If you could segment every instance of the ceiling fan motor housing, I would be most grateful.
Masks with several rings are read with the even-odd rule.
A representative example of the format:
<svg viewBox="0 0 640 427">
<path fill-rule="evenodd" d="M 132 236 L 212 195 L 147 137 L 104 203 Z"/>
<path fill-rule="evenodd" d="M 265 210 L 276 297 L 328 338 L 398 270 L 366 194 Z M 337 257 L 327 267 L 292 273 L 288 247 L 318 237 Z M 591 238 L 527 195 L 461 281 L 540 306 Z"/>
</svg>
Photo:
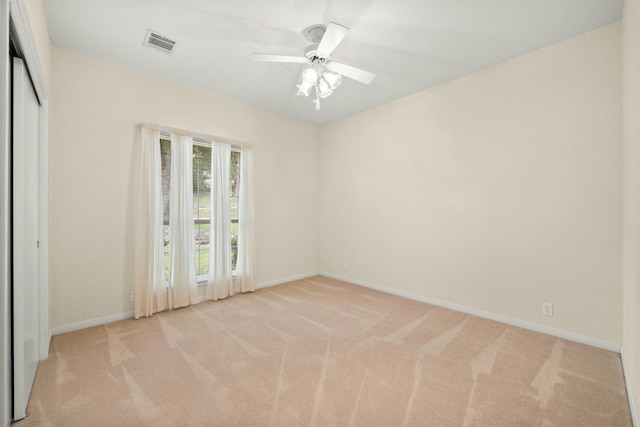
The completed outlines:
<svg viewBox="0 0 640 427">
<path fill-rule="evenodd" d="M 302 33 L 309 41 L 316 44 L 320 42 L 326 31 L 326 26 L 322 24 L 315 24 L 317 25 L 312 25 L 304 29 Z"/>
<path fill-rule="evenodd" d="M 313 64 L 323 64 L 329 62 L 330 56 L 322 56 L 317 53 L 318 43 L 313 44 L 308 46 L 305 50 L 305 57 Z"/>
</svg>

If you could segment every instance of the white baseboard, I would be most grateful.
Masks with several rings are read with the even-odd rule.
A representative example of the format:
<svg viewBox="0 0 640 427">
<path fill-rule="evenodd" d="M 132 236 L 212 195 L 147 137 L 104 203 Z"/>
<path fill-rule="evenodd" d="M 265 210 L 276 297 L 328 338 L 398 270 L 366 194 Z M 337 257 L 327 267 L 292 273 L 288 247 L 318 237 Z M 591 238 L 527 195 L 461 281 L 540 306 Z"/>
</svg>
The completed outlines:
<svg viewBox="0 0 640 427">
<path fill-rule="evenodd" d="M 542 333 L 608 350 L 620 353 L 620 344 L 606 341 L 570 332 L 550 327 L 505 316 L 498 314 L 477 309 L 470 307 L 426 297 L 408 292 L 382 286 L 355 279 L 326 272 L 320 272 L 321 275 L 354 284 L 391 294 L 426 303 L 496 321 L 507 324 Z"/>
<path fill-rule="evenodd" d="M 285 283 L 303 279 L 319 275 L 322 274 L 319 272 L 312 272 L 288 277 L 274 280 L 270 281 L 267 281 L 256 284 L 256 289 L 258 289 L 277 285 Z"/>
<path fill-rule="evenodd" d="M 127 312 L 103 317 L 75 323 L 56 327 L 52 329 L 52 334 L 55 335 L 87 328 L 100 325 L 134 317 L 134 311 Z"/>
<path fill-rule="evenodd" d="M 43 343 L 44 348 L 40 349 L 40 361 L 43 361 L 48 359 L 51 342 L 52 341 L 53 331 L 49 330 L 45 339 L 46 342 Z"/>
<path fill-rule="evenodd" d="M 639 422 L 637 409 L 635 405 L 635 402 L 631 379 L 629 376 L 628 369 L 627 367 L 629 366 L 626 362 L 626 358 L 625 354 L 624 347 L 622 347 L 620 352 L 621 356 L 623 370 L 628 398 L 630 406 L 630 411 L 631 413 L 633 426 L 639 427 Z"/>
</svg>

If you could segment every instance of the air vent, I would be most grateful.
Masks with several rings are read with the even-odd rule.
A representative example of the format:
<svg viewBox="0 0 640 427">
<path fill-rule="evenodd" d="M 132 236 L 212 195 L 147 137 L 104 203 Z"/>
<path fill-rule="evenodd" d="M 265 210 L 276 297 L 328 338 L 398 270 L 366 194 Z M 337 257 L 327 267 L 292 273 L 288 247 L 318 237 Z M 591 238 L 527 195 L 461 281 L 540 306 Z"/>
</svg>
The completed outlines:
<svg viewBox="0 0 640 427">
<path fill-rule="evenodd" d="M 148 28 L 144 42 L 144 45 L 155 48 L 169 54 L 171 54 L 177 43 L 177 41 L 172 39 L 153 30 L 149 29 Z"/>
</svg>

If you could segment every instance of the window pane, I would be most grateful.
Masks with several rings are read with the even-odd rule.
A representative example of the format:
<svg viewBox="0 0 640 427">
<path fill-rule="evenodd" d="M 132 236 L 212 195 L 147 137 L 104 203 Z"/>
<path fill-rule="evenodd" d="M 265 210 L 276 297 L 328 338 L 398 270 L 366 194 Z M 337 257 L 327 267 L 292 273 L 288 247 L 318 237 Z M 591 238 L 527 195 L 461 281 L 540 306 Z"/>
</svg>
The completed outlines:
<svg viewBox="0 0 640 427">
<path fill-rule="evenodd" d="M 231 151 L 230 180 L 231 187 L 230 192 L 231 197 L 230 204 L 231 214 L 230 212 L 231 220 L 231 234 L 232 268 L 235 272 L 236 266 L 238 249 L 237 245 L 238 239 L 238 194 L 240 182 L 240 157 L 241 153 L 238 151 Z"/>
<path fill-rule="evenodd" d="M 193 144 L 193 203 L 194 225 L 195 253 L 195 269 L 197 278 L 208 274 L 209 262 L 210 229 L 211 207 L 211 153 L 212 151 L 210 147 Z"/>
<path fill-rule="evenodd" d="M 163 230 L 164 252 L 164 270 L 166 280 L 169 280 L 169 270 L 170 266 L 169 255 L 169 238 L 170 216 L 170 195 L 171 161 L 171 141 L 166 139 L 161 139 L 160 142 L 161 160 L 162 180 L 162 193 L 163 215 Z"/>
</svg>

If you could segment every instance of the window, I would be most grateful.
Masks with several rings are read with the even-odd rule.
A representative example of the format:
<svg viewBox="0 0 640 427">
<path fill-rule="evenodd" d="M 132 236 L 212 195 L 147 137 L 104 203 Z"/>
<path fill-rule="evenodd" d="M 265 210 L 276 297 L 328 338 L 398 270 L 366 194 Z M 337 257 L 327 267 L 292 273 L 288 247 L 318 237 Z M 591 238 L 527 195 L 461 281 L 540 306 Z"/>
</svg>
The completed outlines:
<svg viewBox="0 0 640 427">
<path fill-rule="evenodd" d="M 238 294 L 255 291 L 254 254 L 254 224 L 253 151 L 250 145 L 244 144 L 241 149 L 227 141 L 221 141 L 214 137 L 204 137 L 194 140 L 191 132 L 175 129 L 160 130 L 157 125 L 141 125 L 141 152 L 136 185 L 135 246 L 134 252 L 135 318 L 150 316 L 159 311 L 184 307 L 208 300 L 219 300 Z"/>
<path fill-rule="evenodd" d="M 194 229 L 195 261 L 195 270 L 198 281 L 205 280 L 208 273 L 209 263 L 210 228 L 211 210 L 211 146 L 194 142 L 193 147 L 193 161 L 192 165 L 193 183 L 193 207 Z"/>
<path fill-rule="evenodd" d="M 169 227 L 170 205 L 170 199 L 171 161 L 171 142 L 167 139 L 160 139 L 161 163 L 162 191 L 162 208 L 163 222 L 164 264 L 164 271 L 166 280 L 169 280 L 169 268 L 170 264 L 169 251 Z"/>
<path fill-rule="evenodd" d="M 195 252 L 194 265 L 195 272 L 198 282 L 203 282 L 207 280 L 210 253 L 209 248 L 211 242 L 210 225 L 212 209 L 211 186 L 211 176 L 212 154 L 211 143 L 202 141 L 193 141 L 192 165 L 193 205 L 194 237 L 193 243 Z M 164 268 L 165 278 L 169 280 L 170 266 L 170 249 L 169 239 L 171 223 L 170 212 L 171 168 L 171 141 L 165 137 L 160 139 L 162 187 L 163 229 L 164 251 Z M 240 159 L 241 153 L 239 149 L 233 149 L 231 153 L 230 170 L 230 205 L 231 227 L 231 267 L 235 272 L 238 252 L 238 193 L 240 177 Z"/>
</svg>

